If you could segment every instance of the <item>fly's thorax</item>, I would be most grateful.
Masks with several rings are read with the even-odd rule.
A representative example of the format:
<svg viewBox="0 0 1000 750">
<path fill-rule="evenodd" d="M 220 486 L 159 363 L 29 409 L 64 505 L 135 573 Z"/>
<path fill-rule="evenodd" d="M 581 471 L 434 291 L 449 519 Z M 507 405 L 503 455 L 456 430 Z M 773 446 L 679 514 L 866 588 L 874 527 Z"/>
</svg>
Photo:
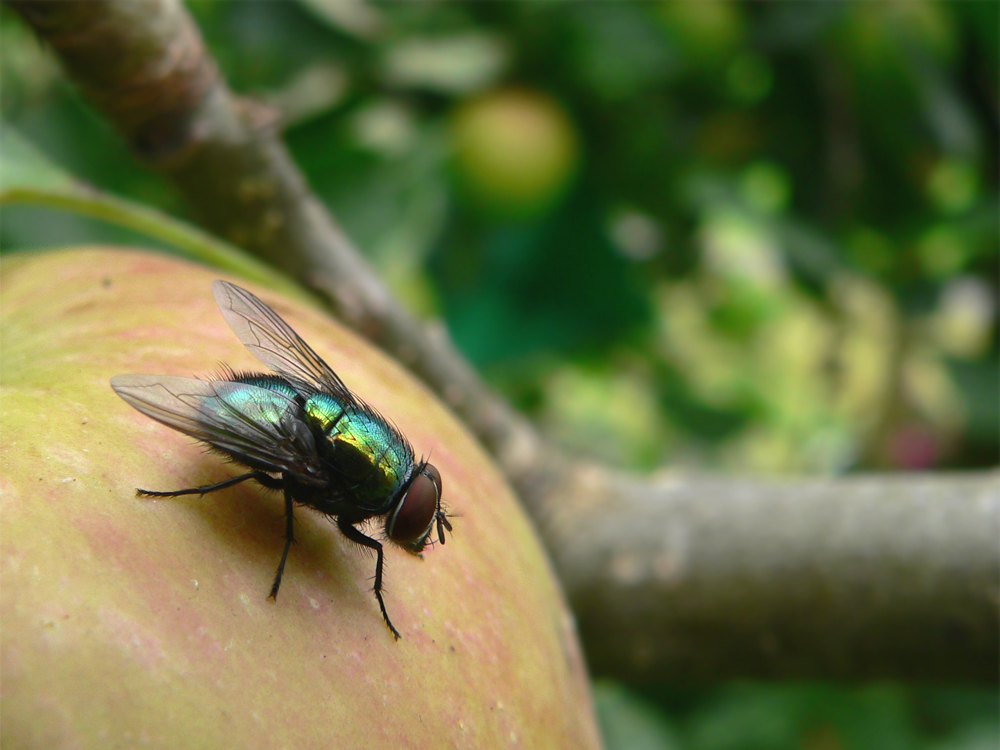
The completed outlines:
<svg viewBox="0 0 1000 750">
<path fill-rule="evenodd" d="M 324 435 L 336 434 L 341 425 L 347 418 L 346 410 L 347 406 L 341 403 L 336 397 L 323 393 L 318 393 L 309 397 L 306 401 L 304 409 L 307 418 L 314 427 Z"/>
<path fill-rule="evenodd" d="M 375 512 L 384 512 L 412 473 L 414 461 L 412 449 L 402 436 L 376 413 L 352 404 L 342 404 L 332 395 L 320 393 L 312 396 L 307 400 L 304 408 L 307 419 L 324 437 L 321 453 L 325 461 L 330 465 L 332 478 L 350 497 L 355 504 Z"/>
</svg>

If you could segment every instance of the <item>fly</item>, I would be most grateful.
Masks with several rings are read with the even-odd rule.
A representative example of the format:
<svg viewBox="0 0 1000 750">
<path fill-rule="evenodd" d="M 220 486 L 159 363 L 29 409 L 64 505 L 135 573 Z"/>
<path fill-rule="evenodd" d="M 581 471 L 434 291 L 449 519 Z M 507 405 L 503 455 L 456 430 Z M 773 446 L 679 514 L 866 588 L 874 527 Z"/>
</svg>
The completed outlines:
<svg viewBox="0 0 1000 750">
<path fill-rule="evenodd" d="M 441 473 L 425 460 L 416 460 L 412 446 L 394 426 L 350 391 L 332 369 L 270 307 L 248 291 L 225 281 L 214 281 L 213 294 L 225 320 L 247 349 L 276 375 L 226 370 L 223 378 L 212 380 L 150 375 L 121 375 L 111 379 L 111 386 L 127 403 L 151 418 L 196 439 L 249 471 L 218 483 L 174 491 L 136 490 L 140 497 L 172 497 L 213 492 L 250 480 L 284 494 L 286 523 L 284 548 L 268 598 L 276 599 L 294 532 L 294 505 L 307 506 L 331 518 L 347 539 L 375 551 L 377 558 L 373 590 L 386 624 L 396 640 L 401 636 L 389 618 L 383 598 L 383 544 L 357 528 L 372 518 L 384 518 L 384 539 L 419 556 L 436 528 L 439 543 L 452 528 L 442 504 Z"/>
</svg>

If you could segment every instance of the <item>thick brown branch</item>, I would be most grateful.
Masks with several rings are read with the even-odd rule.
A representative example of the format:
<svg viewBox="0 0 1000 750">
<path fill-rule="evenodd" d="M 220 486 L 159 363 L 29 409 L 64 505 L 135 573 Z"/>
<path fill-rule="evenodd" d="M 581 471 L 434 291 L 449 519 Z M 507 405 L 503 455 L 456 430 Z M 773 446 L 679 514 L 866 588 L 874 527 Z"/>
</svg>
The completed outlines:
<svg viewBox="0 0 1000 750">
<path fill-rule="evenodd" d="M 117 127 L 130 142 L 136 152 L 150 158 L 167 158 L 190 142 L 194 116 L 210 91 L 222 85 L 213 59 L 207 53 L 197 29 L 181 6 L 176 4 L 118 3 L 99 0 L 83 3 L 47 3 L 14 1 L 10 2 L 34 27 L 36 31 L 59 55 L 67 70 L 86 95 Z"/>
<path fill-rule="evenodd" d="M 441 329 L 424 327 L 399 306 L 312 193 L 259 108 L 238 101 L 221 80 L 193 22 L 177 1 L 57 3 L 8 0 L 58 52 L 69 74 L 130 141 L 137 154 L 177 186 L 208 227 L 297 278 L 324 297 L 341 319 L 404 362 L 446 401 L 494 454 L 541 530 L 580 619 L 582 635 L 596 673 L 637 679 L 716 680 L 739 676 L 873 678 L 986 681 L 996 678 L 998 630 L 997 480 L 995 476 L 871 478 L 790 482 L 684 479 L 645 481 L 573 464 L 483 385 Z"/>
</svg>

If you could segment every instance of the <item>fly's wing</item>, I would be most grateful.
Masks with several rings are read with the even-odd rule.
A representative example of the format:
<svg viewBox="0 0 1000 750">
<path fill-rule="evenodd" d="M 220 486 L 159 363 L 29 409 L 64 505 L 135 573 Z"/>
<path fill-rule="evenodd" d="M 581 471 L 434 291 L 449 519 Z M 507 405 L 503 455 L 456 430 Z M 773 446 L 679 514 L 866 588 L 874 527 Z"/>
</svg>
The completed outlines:
<svg viewBox="0 0 1000 750">
<path fill-rule="evenodd" d="M 311 433 L 308 428 L 297 416 L 297 403 L 280 393 L 246 384 L 221 381 L 213 382 L 181 377 L 140 375 L 122 375 L 112 378 L 111 386 L 126 402 L 147 416 L 213 447 L 252 467 L 275 473 L 289 471 L 306 483 L 321 484 L 325 482 Z"/>
<path fill-rule="evenodd" d="M 307 397 L 319 392 L 326 392 L 335 395 L 347 404 L 355 403 L 353 395 L 331 368 L 272 309 L 253 294 L 229 282 L 217 280 L 213 283 L 213 294 L 227 323 L 245 346 L 255 357 L 293 385 L 297 391 Z"/>
</svg>

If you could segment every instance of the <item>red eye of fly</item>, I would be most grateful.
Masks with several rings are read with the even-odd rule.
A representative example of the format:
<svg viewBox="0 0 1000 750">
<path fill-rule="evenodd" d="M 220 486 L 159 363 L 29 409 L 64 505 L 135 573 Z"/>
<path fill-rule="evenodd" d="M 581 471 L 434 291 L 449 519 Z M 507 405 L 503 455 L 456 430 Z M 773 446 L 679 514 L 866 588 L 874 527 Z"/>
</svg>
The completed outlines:
<svg viewBox="0 0 1000 750">
<path fill-rule="evenodd" d="M 386 529 L 389 539 L 398 544 L 409 545 L 420 544 L 428 535 L 439 508 L 442 487 L 440 474 L 436 468 L 427 464 L 413 481 L 397 507 L 387 520 Z"/>
</svg>

